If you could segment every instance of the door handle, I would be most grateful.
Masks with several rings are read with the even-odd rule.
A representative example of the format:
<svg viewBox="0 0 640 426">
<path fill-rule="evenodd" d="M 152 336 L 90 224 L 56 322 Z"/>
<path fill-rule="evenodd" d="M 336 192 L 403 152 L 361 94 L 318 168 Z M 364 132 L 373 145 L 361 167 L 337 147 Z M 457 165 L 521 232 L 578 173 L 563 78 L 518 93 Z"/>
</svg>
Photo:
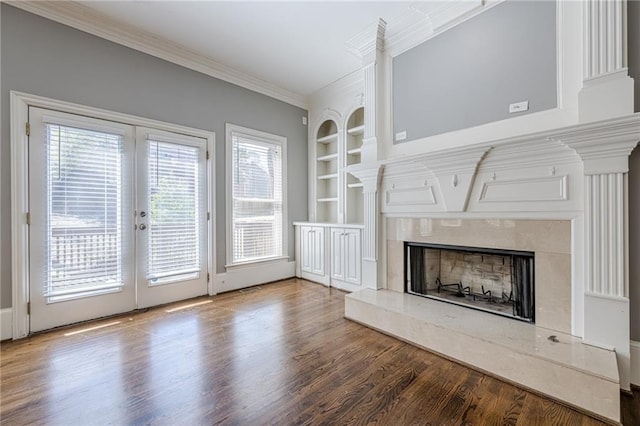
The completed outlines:
<svg viewBox="0 0 640 426">
<path fill-rule="evenodd" d="M 144 224 L 145 223 L 141 224 L 140 223 L 139 228 L 140 230 L 144 230 L 148 227 Z"/>
</svg>

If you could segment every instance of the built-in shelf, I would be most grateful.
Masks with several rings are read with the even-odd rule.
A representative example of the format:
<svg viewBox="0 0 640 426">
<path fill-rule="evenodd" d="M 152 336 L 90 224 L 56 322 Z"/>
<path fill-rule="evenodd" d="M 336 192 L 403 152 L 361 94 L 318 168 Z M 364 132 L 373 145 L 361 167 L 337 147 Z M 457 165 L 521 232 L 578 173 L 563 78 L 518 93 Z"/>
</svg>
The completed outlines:
<svg viewBox="0 0 640 426">
<path fill-rule="evenodd" d="M 336 141 L 338 137 L 338 133 L 335 133 L 328 135 L 317 139 L 317 143 L 330 143 Z"/>
<path fill-rule="evenodd" d="M 320 203 L 337 202 L 338 198 L 337 197 L 335 198 L 321 198 L 317 199 L 317 202 Z"/>
<path fill-rule="evenodd" d="M 338 152 L 322 156 L 317 158 L 317 161 L 330 161 L 338 158 Z"/>
<path fill-rule="evenodd" d="M 332 174 L 321 175 L 316 178 L 319 180 L 333 179 L 338 177 L 338 174 L 336 173 L 334 173 Z"/>
<path fill-rule="evenodd" d="M 355 127 L 350 128 L 347 130 L 348 134 L 353 135 L 362 135 L 364 132 L 365 125 L 360 125 Z"/>
<path fill-rule="evenodd" d="M 345 163 L 347 167 L 355 165 L 360 163 L 362 159 L 362 151 L 365 127 L 364 122 L 364 107 L 354 109 L 347 119 L 344 126 L 346 130 L 344 135 L 345 139 L 344 147 L 342 152 L 346 154 Z M 344 214 L 346 223 L 363 223 L 364 217 L 364 202 L 362 190 L 364 185 L 347 172 L 344 181 L 340 184 L 344 186 L 345 197 Z"/>
</svg>

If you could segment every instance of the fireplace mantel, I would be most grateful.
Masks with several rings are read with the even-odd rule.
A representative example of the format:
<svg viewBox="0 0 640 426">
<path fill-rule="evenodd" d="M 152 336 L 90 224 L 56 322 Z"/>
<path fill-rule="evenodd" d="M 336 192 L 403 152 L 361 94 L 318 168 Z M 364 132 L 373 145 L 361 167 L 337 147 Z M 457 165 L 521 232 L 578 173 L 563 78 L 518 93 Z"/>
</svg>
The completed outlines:
<svg viewBox="0 0 640 426">
<path fill-rule="evenodd" d="M 553 130 L 447 149 L 428 150 L 418 155 L 361 163 L 352 173 L 371 177 L 366 191 L 372 202 L 365 204 L 365 234 L 382 236 L 368 241 L 373 245 L 369 252 L 379 255 L 378 271 L 375 282 L 365 282 L 368 288 L 388 292 L 387 271 L 398 267 L 390 265 L 393 256 L 388 255 L 389 246 L 387 222 L 391 219 L 474 220 L 531 220 L 569 223 L 565 242 L 570 263 L 565 268 L 570 285 L 561 310 L 568 313 L 567 320 L 557 327 L 550 318 L 544 323 L 543 328 L 572 336 L 582 342 L 615 353 L 620 388 L 629 389 L 630 349 L 629 315 L 627 187 L 628 157 L 640 140 L 640 113 L 628 116 L 566 127 Z M 351 318 L 367 324 L 367 315 L 360 317 Z M 539 308 L 553 310 L 559 306 L 550 306 Z M 367 310 L 350 309 L 350 312 L 363 312 Z M 517 249 L 533 250 L 525 245 Z M 347 305 L 357 303 L 349 299 Z M 425 346 L 423 340 L 415 343 Z M 419 296 L 403 295 L 410 298 Z"/>
</svg>

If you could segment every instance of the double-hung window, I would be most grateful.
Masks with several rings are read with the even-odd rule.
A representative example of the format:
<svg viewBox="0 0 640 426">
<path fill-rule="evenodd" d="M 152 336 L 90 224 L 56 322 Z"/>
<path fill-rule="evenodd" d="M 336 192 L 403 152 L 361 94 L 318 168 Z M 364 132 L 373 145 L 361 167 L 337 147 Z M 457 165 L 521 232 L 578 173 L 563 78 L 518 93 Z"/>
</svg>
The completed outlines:
<svg viewBox="0 0 640 426">
<path fill-rule="evenodd" d="M 286 153 L 286 138 L 230 124 L 226 124 L 227 189 L 227 265 L 233 265 L 281 258 L 286 255 Z"/>
</svg>

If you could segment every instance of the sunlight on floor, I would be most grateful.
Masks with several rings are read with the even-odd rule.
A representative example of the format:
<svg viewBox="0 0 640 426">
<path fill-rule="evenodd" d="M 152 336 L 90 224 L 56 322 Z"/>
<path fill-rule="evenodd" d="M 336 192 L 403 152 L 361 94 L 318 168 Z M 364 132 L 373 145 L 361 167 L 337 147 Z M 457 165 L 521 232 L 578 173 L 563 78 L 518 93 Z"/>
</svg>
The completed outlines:
<svg viewBox="0 0 640 426">
<path fill-rule="evenodd" d="M 111 326 L 117 325 L 121 323 L 121 321 L 115 321 L 113 322 L 99 325 L 82 329 L 70 332 L 64 334 L 64 336 L 70 336 L 87 332 Z"/>
<path fill-rule="evenodd" d="M 204 300 L 206 301 L 202 301 L 180 306 L 170 309 L 165 310 L 165 312 L 170 313 L 193 307 L 202 305 L 207 304 L 213 302 L 210 300 Z"/>
</svg>

